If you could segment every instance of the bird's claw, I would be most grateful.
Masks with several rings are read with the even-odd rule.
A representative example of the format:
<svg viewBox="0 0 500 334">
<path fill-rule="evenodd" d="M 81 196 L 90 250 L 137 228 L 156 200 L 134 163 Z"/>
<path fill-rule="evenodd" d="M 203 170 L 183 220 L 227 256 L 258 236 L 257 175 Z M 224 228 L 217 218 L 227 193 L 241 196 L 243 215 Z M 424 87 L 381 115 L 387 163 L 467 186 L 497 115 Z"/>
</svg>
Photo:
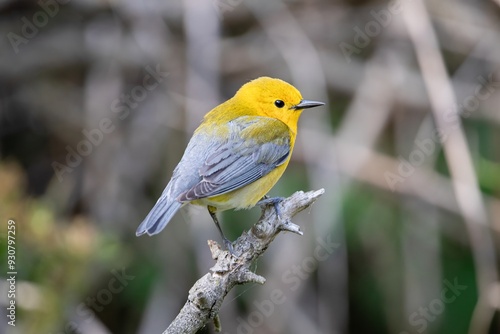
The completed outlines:
<svg viewBox="0 0 500 334">
<path fill-rule="evenodd" d="M 232 243 L 231 241 L 224 237 L 223 238 L 223 242 L 226 249 L 231 255 L 236 256 L 235 252 L 234 251 L 234 247 L 233 249 Z"/>
<path fill-rule="evenodd" d="M 282 197 L 271 197 L 271 198 L 266 195 L 267 196 L 264 196 L 262 200 L 261 200 L 256 204 L 262 207 L 273 205 L 276 211 L 278 218 L 282 217 L 281 216 L 279 208 L 279 204 L 286 198 Z"/>
</svg>

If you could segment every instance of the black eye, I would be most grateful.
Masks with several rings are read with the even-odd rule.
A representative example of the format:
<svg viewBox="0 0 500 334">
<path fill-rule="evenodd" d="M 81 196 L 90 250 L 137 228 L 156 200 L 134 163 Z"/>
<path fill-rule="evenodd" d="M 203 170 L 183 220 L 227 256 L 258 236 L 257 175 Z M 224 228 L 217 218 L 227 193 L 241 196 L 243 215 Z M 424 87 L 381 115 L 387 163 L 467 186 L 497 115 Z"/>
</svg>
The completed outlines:
<svg viewBox="0 0 500 334">
<path fill-rule="evenodd" d="M 281 108 L 283 108 L 285 104 L 282 100 L 276 100 L 274 103 L 276 107 Z"/>
</svg>

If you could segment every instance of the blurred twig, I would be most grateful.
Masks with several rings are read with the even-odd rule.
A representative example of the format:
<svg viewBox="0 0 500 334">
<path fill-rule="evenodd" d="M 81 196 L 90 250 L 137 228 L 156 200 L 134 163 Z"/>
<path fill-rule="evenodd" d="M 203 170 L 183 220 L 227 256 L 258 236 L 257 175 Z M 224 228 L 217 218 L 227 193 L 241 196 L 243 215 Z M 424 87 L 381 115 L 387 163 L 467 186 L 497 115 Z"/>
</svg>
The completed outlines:
<svg viewBox="0 0 500 334">
<path fill-rule="evenodd" d="M 205 276 L 198 280 L 190 290 L 188 299 L 181 311 L 170 325 L 163 334 L 195 333 L 212 319 L 216 326 L 216 330 L 220 332 L 220 325 L 218 317 L 219 310 L 226 295 L 235 285 L 253 282 L 262 284 L 265 282 L 265 278 L 254 273 L 249 270 L 250 265 L 267 250 L 270 244 L 281 231 L 288 231 L 302 235 L 299 226 L 292 223 L 290 219 L 298 213 L 313 204 L 316 199 L 324 193 L 324 188 L 316 191 L 305 192 L 297 192 L 278 204 L 279 218 L 273 205 L 264 209 L 260 220 L 254 225 L 252 229 L 242 235 L 233 244 L 234 252 L 237 256 L 233 256 L 227 251 L 223 251 L 218 244 L 213 241 L 209 241 L 209 246 L 213 257 L 217 262 Z"/>
<path fill-rule="evenodd" d="M 388 191 L 395 191 L 399 194 L 413 196 L 430 205 L 456 214 L 460 214 L 460 209 L 456 201 L 453 197 L 453 189 L 450 180 L 435 172 L 420 168 L 416 168 L 413 174 L 405 179 L 393 190 L 389 186 L 383 176 L 385 171 L 397 171 L 400 161 L 384 154 L 376 152 L 369 147 L 346 142 L 337 138 L 332 138 L 304 129 L 301 133 L 314 142 L 321 142 L 330 149 L 312 152 L 315 161 L 321 161 L 322 168 L 331 173 L 336 172 L 335 167 L 342 173 L 358 181 L 364 182 L 378 188 Z M 494 212 L 500 212 L 500 200 L 492 196 L 484 195 L 484 199 L 487 205 Z M 332 166 L 322 161 L 331 162 L 335 156 L 339 164 Z M 500 220 L 496 219 L 492 227 L 499 231 L 498 227 Z M 360 160 L 364 160 L 362 166 Z"/>
<path fill-rule="evenodd" d="M 460 211 L 464 218 L 470 235 L 471 246 L 474 256 L 479 292 L 479 298 L 470 327 L 470 333 L 487 333 L 495 311 L 488 302 L 488 297 L 490 290 L 498 279 L 495 258 L 495 250 L 488 227 L 488 218 L 476 177 L 472 161 L 465 136 L 459 121 L 456 127 L 447 120 L 446 115 L 450 110 L 454 110 L 455 102 L 454 92 L 449 79 L 443 57 L 439 50 L 437 39 L 424 3 L 420 0 L 408 4 L 408 8 L 403 14 L 410 38 L 415 47 L 417 57 L 427 89 L 438 130 L 449 135 L 443 142 L 444 153 L 451 173 L 453 187 Z"/>
</svg>

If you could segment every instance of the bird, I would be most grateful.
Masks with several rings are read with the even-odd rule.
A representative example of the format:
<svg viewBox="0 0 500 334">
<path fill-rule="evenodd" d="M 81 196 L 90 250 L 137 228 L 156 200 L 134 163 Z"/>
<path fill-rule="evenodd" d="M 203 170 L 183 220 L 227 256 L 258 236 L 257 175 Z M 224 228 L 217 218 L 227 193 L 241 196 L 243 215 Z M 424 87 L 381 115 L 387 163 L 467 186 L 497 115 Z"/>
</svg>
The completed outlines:
<svg viewBox="0 0 500 334">
<path fill-rule="evenodd" d="M 218 230 L 227 249 L 232 252 L 231 242 L 225 237 L 215 212 L 232 209 L 248 209 L 261 204 L 278 203 L 282 198 L 268 198 L 266 195 L 282 176 L 290 160 L 295 143 L 299 118 L 303 110 L 325 105 L 321 102 L 303 99 L 301 93 L 292 85 L 280 79 L 265 77 L 259 77 L 244 84 L 233 97 L 214 108 L 205 115 L 200 125 L 194 132 L 179 163 L 174 170 L 171 179 L 154 206 L 136 230 L 136 236 L 147 234 L 151 236 L 161 232 L 180 208 L 189 203 L 206 207 Z"/>
</svg>

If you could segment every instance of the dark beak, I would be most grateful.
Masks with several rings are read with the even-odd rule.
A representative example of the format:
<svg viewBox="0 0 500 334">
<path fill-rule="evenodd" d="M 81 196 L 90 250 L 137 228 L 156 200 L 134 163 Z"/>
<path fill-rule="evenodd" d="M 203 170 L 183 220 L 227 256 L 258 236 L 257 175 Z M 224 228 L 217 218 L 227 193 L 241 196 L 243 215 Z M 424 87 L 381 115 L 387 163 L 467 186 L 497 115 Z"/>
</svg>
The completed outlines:
<svg viewBox="0 0 500 334">
<path fill-rule="evenodd" d="M 304 99 L 300 101 L 300 103 L 292 107 L 292 109 L 306 109 L 324 105 L 326 103 L 316 101 L 306 100 L 304 100 Z"/>
</svg>

